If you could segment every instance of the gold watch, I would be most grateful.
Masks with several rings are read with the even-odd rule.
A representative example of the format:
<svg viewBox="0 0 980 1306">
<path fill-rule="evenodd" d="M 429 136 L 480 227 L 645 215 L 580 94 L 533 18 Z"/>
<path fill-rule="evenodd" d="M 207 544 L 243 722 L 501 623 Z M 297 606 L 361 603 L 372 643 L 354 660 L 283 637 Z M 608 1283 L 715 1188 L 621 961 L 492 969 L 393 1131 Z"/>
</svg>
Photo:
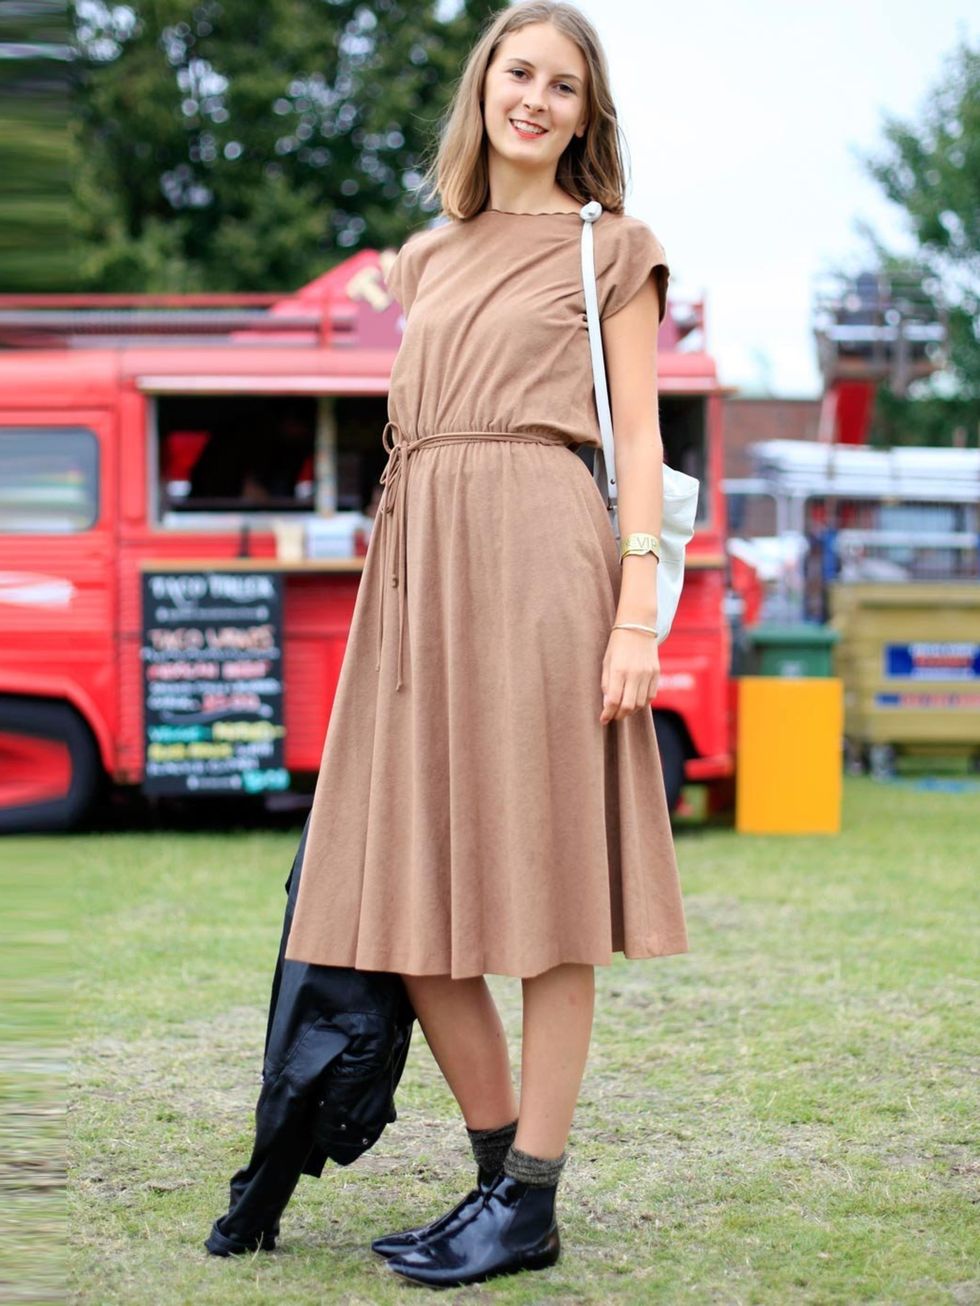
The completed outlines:
<svg viewBox="0 0 980 1306">
<path fill-rule="evenodd" d="M 638 554 L 653 553 L 660 562 L 662 557 L 660 541 L 656 535 L 650 533 L 634 532 L 624 538 L 621 545 L 620 561 L 630 554 Z"/>
</svg>

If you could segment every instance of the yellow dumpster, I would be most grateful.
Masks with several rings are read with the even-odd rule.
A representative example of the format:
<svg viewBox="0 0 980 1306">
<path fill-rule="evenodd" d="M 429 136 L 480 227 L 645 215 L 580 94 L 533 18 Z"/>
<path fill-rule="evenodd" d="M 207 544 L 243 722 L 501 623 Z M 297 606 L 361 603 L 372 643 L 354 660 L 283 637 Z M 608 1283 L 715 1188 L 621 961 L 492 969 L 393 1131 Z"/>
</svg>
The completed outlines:
<svg viewBox="0 0 980 1306">
<path fill-rule="evenodd" d="M 833 625 L 840 634 L 834 668 L 845 684 L 845 732 L 854 753 L 870 761 L 875 749 L 886 748 L 896 754 L 919 751 L 980 755 L 980 583 L 962 582 L 870 583 L 838 583 L 829 588 Z"/>
<path fill-rule="evenodd" d="M 841 825 L 843 700 L 842 682 L 836 678 L 800 678 L 749 676 L 738 680 L 736 796 L 736 830 L 742 833 L 838 833 Z"/>
</svg>

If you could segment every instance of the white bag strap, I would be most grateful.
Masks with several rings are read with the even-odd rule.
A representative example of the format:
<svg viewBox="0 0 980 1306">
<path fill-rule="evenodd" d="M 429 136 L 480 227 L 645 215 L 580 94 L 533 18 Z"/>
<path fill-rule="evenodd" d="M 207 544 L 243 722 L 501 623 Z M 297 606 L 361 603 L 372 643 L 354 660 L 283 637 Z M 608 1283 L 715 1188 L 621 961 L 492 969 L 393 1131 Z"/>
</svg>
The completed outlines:
<svg viewBox="0 0 980 1306">
<path fill-rule="evenodd" d="M 602 440 L 602 450 L 596 449 L 594 478 L 608 510 L 614 536 L 619 539 L 618 512 L 612 422 L 603 354 L 594 261 L 593 224 L 604 211 L 598 201 L 590 201 L 578 210 L 583 221 L 581 247 L 582 275 L 598 418 Z M 663 469 L 663 519 L 660 533 L 663 555 L 657 569 L 658 615 L 656 625 L 659 642 L 667 638 L 677 609 L 684 579 L 685 546 L 693 536 L 699 488 L 699 480 L 665 465 Z"/>
<path fill-rule="evenodd" d="M 604 211 L 599 201 L 591 200 L 578 211 L 583 221 L 581 243 L 582 275 L 598 418 L 602 442 L 602 459 L 606 488 L 604 497 L 609 508 L 613 508 L 617 502 L 618 491 L 615 473 L 613 430 L 602 344 L 594 260 L 594 249 L 592 225 Z M 597 465 L 595 479 L 601 484 Z"/>
</svg>

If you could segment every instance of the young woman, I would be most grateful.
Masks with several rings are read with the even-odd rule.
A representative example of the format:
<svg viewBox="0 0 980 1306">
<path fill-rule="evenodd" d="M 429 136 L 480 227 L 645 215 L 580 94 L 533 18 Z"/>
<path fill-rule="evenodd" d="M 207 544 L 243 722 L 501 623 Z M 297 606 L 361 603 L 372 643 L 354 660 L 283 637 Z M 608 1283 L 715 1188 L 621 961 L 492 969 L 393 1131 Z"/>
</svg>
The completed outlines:
<svg viewBox="0 0 980 1306">
<path fill-rule="evenodd" d="M 398 1274 L 428 1284 L 461 1284 L 554 1263 L 560 1251 L 554 1201 L 591 1036 L 595 965 L 686 952 L 685 921 L 650 703 L 657 689 L 656 552 L 620 555 L 601 496 L 575 445 L 600 446 L 581 275 L 581 206 L 596 199 L 605 209 L 594 225 L 597 278 L 615 432 L 621 535 L 659 532 L 662 509 L 662 457 L 656 384 L 656 346 L 668 277 L 663 248 L 648 226 L 622 212 L 623 173 L 604 55 L 590 23 L 569 4 L 525 2 L 497 13 L 467 60 L 432 170 L 447 222 L 409 237 L 391 264 L 387 281 L 407 321 L 390 384 L 383 496 L 365 563 L 327 735 L 287 958 L 402 974 L 426 1040 L 458 1101 L 479 1168 L 477 1186 L 442 1218 L 371 1244 Z M 504 1031 L 484 975 L 521 977 L 524 1005 L 519 1109 Z"/>
</svg>

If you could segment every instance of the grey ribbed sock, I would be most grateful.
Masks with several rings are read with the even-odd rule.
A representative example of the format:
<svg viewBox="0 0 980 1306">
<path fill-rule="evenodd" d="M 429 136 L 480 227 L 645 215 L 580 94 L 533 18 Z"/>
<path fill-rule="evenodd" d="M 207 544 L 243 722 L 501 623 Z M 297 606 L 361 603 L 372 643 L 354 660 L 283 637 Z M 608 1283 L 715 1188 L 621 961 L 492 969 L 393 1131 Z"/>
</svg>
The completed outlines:
<svg viewBox="0 0 980 1306">
<path fill-rule="evenodd" d="M 498 1173 L 502 1167 L 506 1154 L 516 1135 L 517 1121 L 495 1129 L 473 1130 L 466 1128 L 477 1164 L 492 1175 Z"/>
<path fill-rule="evenodd" d="M 545 1187 L 557 1185 L 562 1171 L 568 1159 L 567 1149 L 557 1158 L 538 1158 L 511 1145 L 506 1154 L 503 1165 L 504 1172 L 509 1176 L 532 1187 Z"/>
</svg>

